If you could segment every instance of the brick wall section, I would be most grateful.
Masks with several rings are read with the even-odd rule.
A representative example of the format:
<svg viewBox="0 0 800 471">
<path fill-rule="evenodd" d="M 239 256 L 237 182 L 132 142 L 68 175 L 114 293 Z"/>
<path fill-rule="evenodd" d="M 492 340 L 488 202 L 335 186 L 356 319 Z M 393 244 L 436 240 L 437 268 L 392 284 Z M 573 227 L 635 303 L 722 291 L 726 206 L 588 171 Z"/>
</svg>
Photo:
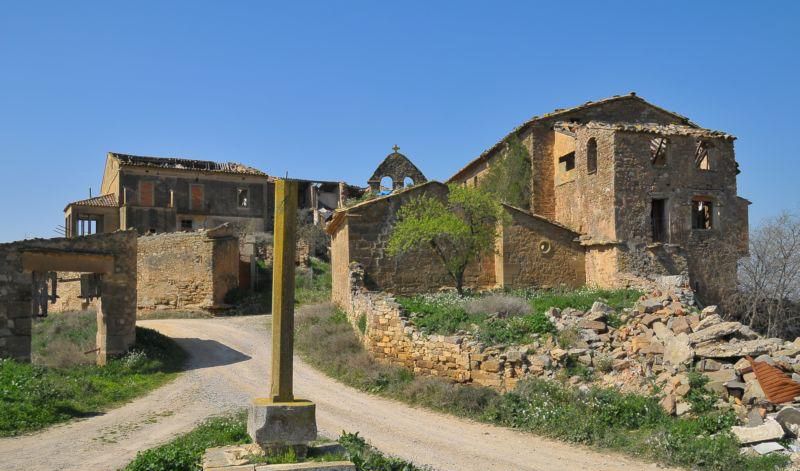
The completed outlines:
<svg viewBox="0 0 800 471">
<path fill-rule="evenodd" d="M 143 313 L 154 310 L 211 310 L 223 307 L 225 295 L 232 289 L 238 287 L 239 279 L 239 250 L 238 239 L 231 235 L 231 230 L 219 229 L 180 233 L 169 233 L 140 237 L 139 242 L 138 265 L 138 282 L 139 288 L 138 307 Z"/>
<path fill-rule="evenodd" d="M 136 261 L 137 241 L 135 231 L 121 231 L 112 233 L 77 238 L 45 239 L 36 239 L 0 245 L 0 357 L 9 357 L 28 362 L 31 354 L 32 292 L 32 278 L 30 272 L 26 272 L 23 263 L 24 253 L 29 251 L 53 252 L 54 256 L 67 257 L 76 267 L 81 264 L 82 257 L 94 254 L 113 255 L 113 272 L 103 274 L 101 284 L 102 296 L 97 315 L 98 323 L 97 342 L 98 348 L 98 362 L 105 363 L 106 356 L 124 353 L 135 342 L 136 307 Z"/>
</svg>

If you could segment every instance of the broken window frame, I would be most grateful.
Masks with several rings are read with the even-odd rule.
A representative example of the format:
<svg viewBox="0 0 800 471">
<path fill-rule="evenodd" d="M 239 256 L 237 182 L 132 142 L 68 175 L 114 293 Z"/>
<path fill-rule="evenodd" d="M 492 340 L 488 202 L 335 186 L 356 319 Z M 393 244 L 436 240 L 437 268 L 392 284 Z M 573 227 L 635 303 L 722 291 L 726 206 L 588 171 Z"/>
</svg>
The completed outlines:
<svg viewBox="0 0 800 471">
<path fill-rule="evenodd" d="M 236 207 L 240 209 L 250 209 L 250 188 L 236 188 Z M 244 200 L 242 200 L 242 195 L 244 195 Z"/>
<path fill-rule="evenodd" d="M 597 139 L 593 137 L 588 140 L 586 148 L 586 156 L 587 174 L 593 174 L 597 173 L 597 168 L 598 164 L 597 157 Z"/>
<path fill-rule="evenodd" d="M 669 143 L 666 137 L 657 136 L 650 140 L 651 164 L 654 166 L 662 167 L 667 165 L 667 148 Z"/>
<path fill-rule="evenodd" d="M 691 224 L 692 230 L 701 231 L 706 231 L 714 229 L 715 222 L 714 219 L 714 203 L 711 198 L 699 196 L 700 197 L 694 197 L 691 202 Z"/>
<path fill-rule="evenodd" d="M 708 171 L 712 170 L 710 151 L 708 150 L 714 146 L 709 141 L 699 140 L 697 143 L 695 154 L 695 168 L 702 171 Z"/>
</svg>

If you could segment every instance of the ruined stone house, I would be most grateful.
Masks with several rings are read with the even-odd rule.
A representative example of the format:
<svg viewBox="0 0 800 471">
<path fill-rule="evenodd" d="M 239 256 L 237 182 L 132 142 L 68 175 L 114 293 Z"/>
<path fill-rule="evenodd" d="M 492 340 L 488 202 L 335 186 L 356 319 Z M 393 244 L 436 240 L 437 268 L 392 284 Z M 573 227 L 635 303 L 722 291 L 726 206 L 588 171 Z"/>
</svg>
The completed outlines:
<svg viewBox="0 0 800 471">
<path fill-rule="evenodd" d="M 225 223 L 230 224 L 238 235 L 272 231 L 274 212 L 274 178 L 263 171 L 239 163 L 139 156 L 109 152 L 106 159 L 99 196 L 70 203 L 65 207 L 65 229 L 67 237 L 134 229 L 140 234 L 159 233 L 213 228 Z M 315 220 L 329 216 L 339 203 L 342 191 L 359 192 L 358 188 L 330 181 L 301 180 L 298 197 L 300 208 L 312 210 Z"/>
<path fill-rule="evenodd" d="M 702 302 L 718 302 L 726 290 L 736 287 L 736 261 L 747 253 L 749 201 L 737 196 L 736 181 L 738 170 L 733 147 L 733 135 L 701 128 L 687 118 L 660 108 L 631 93 L 537 116 L 518 127 L 450 178 L 449 184 L 479 185 L 491 167 L 505 154 L 510 138 L 517 137 L 531 157 L 530 208 L 524 209 L 505 206 L 512 222 L 503 228 L 494 255 L 467 269 L 467 285 L 475 288 L 574 285 L 587 285 L 605 288 L 646 285 L 654 276 L 686 274 Z M 394 259 L 384 253 L 400 204 L 420 193 L 444 196 L 447 187 L 434 181 L 337 211 L 327 229 L 332 238 L 334 295 L 345 301 L 353 261 L 363 267 L 364 284 L 369 288 L 404 293 L 435 290 L 450 284 L 432 257 L 423 255 Z M 369 181 L 373 189 L 386 187 L 377 184 L 385 172 L 377 171 Z M 389 167 L 409 172 L 416 170 L 394 156 L 403 166 Z"/>
<path fill-rule="evenodd" d="M 635 284 L 652 275 L 687 273 L 701 301 L 718 302 L 725 290 L 735 287 L 737 260 L 746 254 L 748 233 L 748 201 L 737 195 L 736 177 L 739 172 L 734 153 L 734 137 L 726 133 L 702 128 L 685 117 L 658 107 L 631 93 L 552 112 L 525 122 L 450 178 L 449 183 L 477 185 L 505 150 L 509 139 L 516 135 L 529 152 L 532 172 L 530 211 L 545 220 L 577 232 L 585 253 L 585 278 L 588 285 L 607 287 Z"/>
</svg>

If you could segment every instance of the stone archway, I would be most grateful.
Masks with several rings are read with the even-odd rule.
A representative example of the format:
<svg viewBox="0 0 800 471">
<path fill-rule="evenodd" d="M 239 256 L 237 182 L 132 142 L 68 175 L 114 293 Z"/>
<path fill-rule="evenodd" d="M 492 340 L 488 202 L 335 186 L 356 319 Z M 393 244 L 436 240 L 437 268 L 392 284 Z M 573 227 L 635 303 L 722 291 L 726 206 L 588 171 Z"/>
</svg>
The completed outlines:
<svg viewBox="0 0 800 471">
<path fill-rule="evenodd" d="M 123 354 L 135 341 L 136 309 L 136 268 L 137 238 L 135 231 L 119 231 L 112 233 L 65 239 L 37 239 L 0 245 L 0 260 L 7 262 L 0 265 L 0 357 L 9 357 L 22 361 L 30 361 L 32 317 L 44 308 L 43 303 L 56 301 L 52 284 L 46 284 L 53 278 L 50 274 L 58 271 L 81 272 L 95 275 L 99 297 L 97 316 L 97 364 L 104 365 L 110 356 Z"/>
</svg>

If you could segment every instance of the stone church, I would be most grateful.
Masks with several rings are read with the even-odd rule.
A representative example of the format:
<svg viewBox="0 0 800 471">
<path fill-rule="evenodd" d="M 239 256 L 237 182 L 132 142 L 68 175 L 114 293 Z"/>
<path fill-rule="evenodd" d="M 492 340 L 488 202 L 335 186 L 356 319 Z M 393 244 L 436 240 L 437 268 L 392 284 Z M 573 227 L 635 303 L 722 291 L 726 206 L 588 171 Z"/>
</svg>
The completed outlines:
<svg viewBox="0 0 800 471">
<path fill-rule="evenodd" d="M 661 108 L 631 93 L 554 111 L 528 120 L 453 175 L 446 183 L 479 186 L 493 165 L 505 156 L 510 139 L 515 138 L 527 149 L 531 167 L 529 209 L 506 207 L 513 221 L 502 230 L 495 255 L 469 268 L 467 276 L 473 288 L 578 285 L 601 287 L 649 286 L 657 276 L 685 274 L 702 302 L 718 302 L 727 289 L 735 288 L 737 261 L 747 253 L 749 202 L 737 195 L 736 177 L 739 172 L 734 153 L 734 135 L 702 128 L 683 116 Z M 385 247 L 401 203 L 417 194 L 446 194 L 446 187 L 434 181 L 406 188 L 395 183 L 393 192 L 336 212 L 327 229 L 333 239 L 334 298 L 347 299 L 349 264 L 357 262 L 374 289 L 399 293 L 437 289 L 447 283 L 430 257 L 418 256 L 400 260 L 385 255 Z M 413 172 L 415 180 L 425 181 L 420 172 L 395 150 L 369 180 L 374 192 L 385 187 L 378 183 L 387 174 L 395 182 Z"/>
</svg>

